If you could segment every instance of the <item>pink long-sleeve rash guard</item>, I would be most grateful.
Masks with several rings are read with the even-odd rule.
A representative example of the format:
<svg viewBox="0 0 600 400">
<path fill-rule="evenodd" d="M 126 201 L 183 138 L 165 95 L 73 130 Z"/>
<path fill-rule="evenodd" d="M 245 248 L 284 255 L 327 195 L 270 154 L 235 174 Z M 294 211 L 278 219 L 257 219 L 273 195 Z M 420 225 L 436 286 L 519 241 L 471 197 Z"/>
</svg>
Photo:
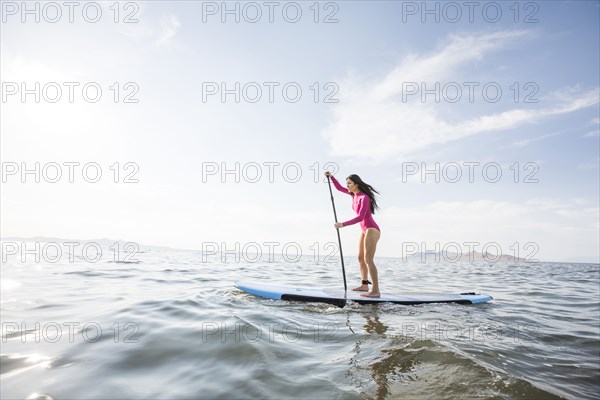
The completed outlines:
<svg viewBox="0 0 600 400">
<path fill-rule="evenodd" d="M 333 175 L 330 175 L 336 189 L 341 192 L 352 196 L 352 208 L 358 215 L 354 218 L 350 220 L 342 222 L 343 226 L 353 225 L 359 222 L 363 233 L 369 228 L 373 227 L 379 231 L 381 231 L 379 227 L 374 220 L 371 211 L 371 201 L 368 195 L 362 192 L 354 195 L 340 184 Z"/>
</svg>

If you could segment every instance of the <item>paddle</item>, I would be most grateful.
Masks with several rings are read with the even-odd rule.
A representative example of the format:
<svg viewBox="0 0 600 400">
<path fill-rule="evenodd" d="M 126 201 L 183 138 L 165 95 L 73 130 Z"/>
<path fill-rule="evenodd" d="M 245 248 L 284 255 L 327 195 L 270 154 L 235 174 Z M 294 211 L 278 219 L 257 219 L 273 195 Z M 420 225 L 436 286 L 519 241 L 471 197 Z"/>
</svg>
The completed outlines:
<svg viewBox="0 0 600 400">
<path fill-rule="evenodd" d="M 344 286 L 345 292 L 344 291 L 345 300 L 346 302 L 347 290 L 347 286 L 343 256 L 341 243 L 341 239 L 339 231 L 339 229 L 336 229 L 338 239 L 340 254 L 342 269 L 344 282 Z M 333 193 L 331 187 L 330 175 L 327 175 L 328 182 L 332 205 L 334 214 L 334 218 L 336 223 L 338 222 L 337 217 L 334 200 Z"/>
</svg>

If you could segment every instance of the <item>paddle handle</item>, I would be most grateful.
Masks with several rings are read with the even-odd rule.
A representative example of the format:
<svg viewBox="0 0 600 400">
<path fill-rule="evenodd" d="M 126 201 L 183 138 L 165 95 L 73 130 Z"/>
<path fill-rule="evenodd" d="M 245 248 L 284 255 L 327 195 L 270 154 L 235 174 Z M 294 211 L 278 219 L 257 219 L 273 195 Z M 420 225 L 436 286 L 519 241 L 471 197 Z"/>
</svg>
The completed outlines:
<svg viewBox="0 0 600 400">
<path fill-rule="evenodd" d="M 341 263 L 343 275 L 344 287 L 345 292 L 347 292 L 347 284 L 345 270 L 343 254 L 342 250 L 341 239 L 339 229 L 336 229 L 338 239 L 341 262 Z M 337 217 L 333 194 L 331 187 L 330 175 L 327 175 L 328 182 L 331 199 L 333 210 L 334 215 L 334 219 L 336 223 L 338 222 Z"/>
</svg>

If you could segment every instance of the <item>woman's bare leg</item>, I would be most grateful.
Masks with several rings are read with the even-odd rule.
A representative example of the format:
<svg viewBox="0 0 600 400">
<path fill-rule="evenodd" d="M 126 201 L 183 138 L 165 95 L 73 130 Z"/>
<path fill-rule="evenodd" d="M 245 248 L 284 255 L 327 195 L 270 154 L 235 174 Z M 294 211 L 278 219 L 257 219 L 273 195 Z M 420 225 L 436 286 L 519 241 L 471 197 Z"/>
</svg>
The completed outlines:
<svg viewBox="0 0 600 400">
<path fill-rule="evenodd" d="M 359 261 L 361 280 L 368 280 L 368 269 L 367 264 L 365 260 L 365 234 L 361 233 L 359 240 L 359 246 L 358 263 Z M 361 285 L 351 290 L 355 291 L 368 291 L 368 285 L 361 284 Z"/>
<path fill-rule="evenodd" d="M 373 284 L 371 291 L 367 293 L 360 295 L 366 297 L 380 297 L 378 277 L 377 269 L 375 264 L 374 259 L 377 243 L 379 239 L 381 234 L 377 229 L 373 228 L 368 228 L 365 234 L 365 241 L 364 239 L 365 247 L 365 261 L 367 265 L 369 274 L 370 274 Z"/>
</svg>

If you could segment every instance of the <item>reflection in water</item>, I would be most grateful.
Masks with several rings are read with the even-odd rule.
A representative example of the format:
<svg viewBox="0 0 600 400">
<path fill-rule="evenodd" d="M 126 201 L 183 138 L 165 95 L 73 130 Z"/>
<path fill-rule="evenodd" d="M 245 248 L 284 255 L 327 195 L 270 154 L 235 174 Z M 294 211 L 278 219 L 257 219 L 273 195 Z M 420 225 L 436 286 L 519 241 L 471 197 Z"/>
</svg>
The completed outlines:
<svg viewBox="0 0 600 400">
<path fill-rule="evenodd" d="M 398 348 L 394 347 L 389 349 L 382 349 L 382 355 L 379 360 L 370 365 L 372 377 L 377 386 L 376 395 L 376 399 L 385 399 L 390 393 L 388 375 L 394 376 L 398 374 L 403 374 L 413 371 L 415 363 L 415 354 L 407 353 L 402 347 Z M 366 315 L 365 331 L 370 334 L 384 335 L 389 328 L 379 320 L 379 317 L 376 312 L 373 316 Z"/>
<path fill-rule="evenodd" d="M 379 316 L 376 310 L 372 316 L 368 315 L 364 315 L 366 322 L 364 327 L 366 333 L 373 334 L 380 334 L 382 335 L 386 333 L 389 328 L 379 320 Z"/>
<path fill-rule="evenodd" d="M 372 314 L 362 314 L 365 319 L 364 332 L 368 335 L 360 335 L 357 341 L 354 349 L 355 355 L 350 361 L 354 368 L 359 371 L 364 370 L 364 357 L 360 357 L 361 347 L 365 343 L 378 348 L 378 342 L 382 340 L 389 341 L 391 338 L 392 347 L 380 349 L 375 357 L 375 361 L 370 363 L 368 367 L 369 372 L 376 386 L 375 394 L 375 398 L 380 399 L 386 399 L 391 393 L 389 384 L 406 379 L 413 381 L 414 377 L 407 375 L 414 372 L 416 366 L 419 362 L 420 351 L 415 351 L 407 350 L 406 347 L 410 346 L 410 342 L 403 338 L 399 337 L 390 338 L 386 333 L 389 329 L 385 324 L 380 321 L 378 308 L 374 307 Z M 348 375 L 353 375 L 351 371 Z M 365 345 L 365 351 L 368 349 Z"/>
<path fill-rule="evenodd" d="M 52 361 L 52 357 L 45 356 L 40 354 L 20 355 L 15 354 L 9 355 L 2 354 L 0 357 L 0 373 L 3 379 L 25 372 L 31 369 L 42 367 L 43 368 L 47 368 Z M 5 336 L 1 337 L 4 341 Z"/>
<path fill-rule="evenodd" d="M 420 339 L 407 336 L 390 334 L 390 328 L 380 321 L 378 306 L 361 315 L 365 318 L 364 333 L 359 335 L 354 348 L 355 354 L 351 361 L 352 368 L 347 374 L 355 379 L 355 387 L 360 388 L 365 398 L 385 399 L 392 398 L 437 398 L 442 392 L 446 398 L 463 398 L 485 397 L 489 394 L 501 392 L 514 399 L 529 398 L 557 399 L 561 398 L 536 387 L 527 381 L 504 376 L 493 370 L 477 363 L 473 358 L 458 354 L 442 344 L 428 339 Z"/>
</svg>

